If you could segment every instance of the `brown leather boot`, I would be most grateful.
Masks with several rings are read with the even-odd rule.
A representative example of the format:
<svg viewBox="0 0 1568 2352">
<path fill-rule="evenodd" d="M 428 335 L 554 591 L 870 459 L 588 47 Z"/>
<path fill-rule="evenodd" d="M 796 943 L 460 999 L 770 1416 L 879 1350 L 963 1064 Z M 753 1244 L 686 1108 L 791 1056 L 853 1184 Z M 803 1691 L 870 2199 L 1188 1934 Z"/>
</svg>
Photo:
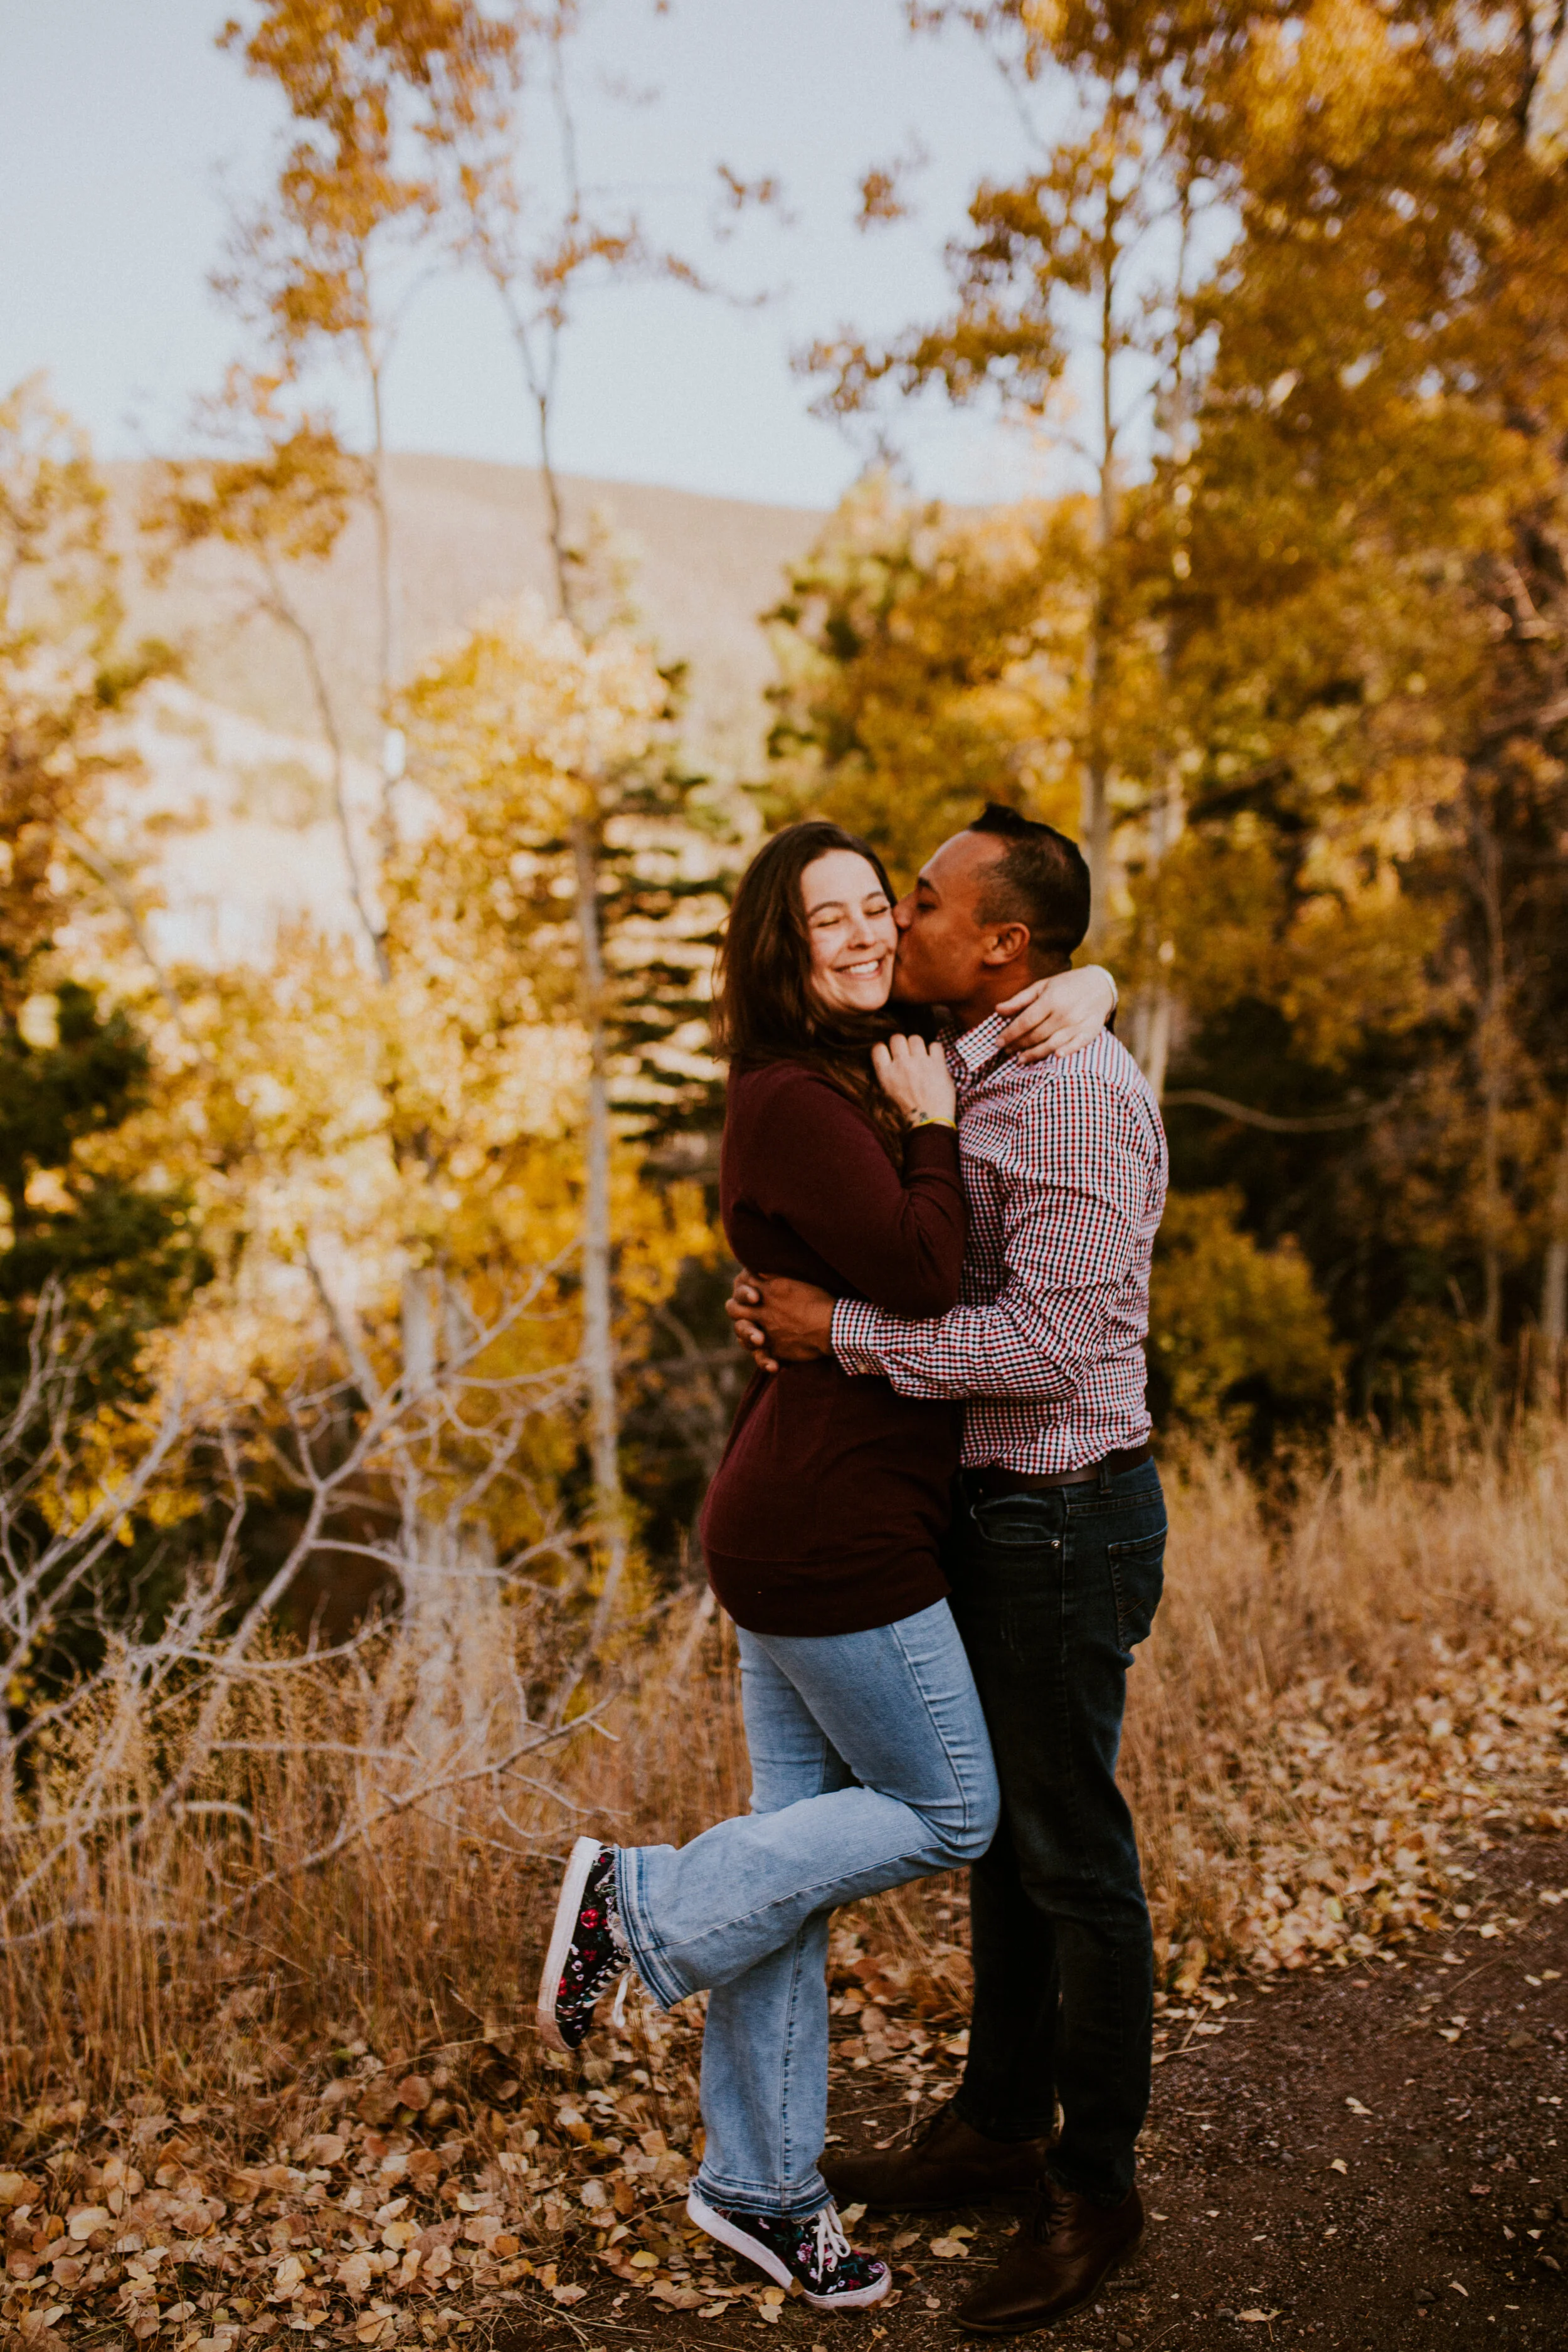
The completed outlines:
<svg viewBox="0 0 1568 2352">
<path fill-rule="evenodd" d="M 839 2207 L 858 2202 L 878 2210 L 928 2210 L 985 2201 L 996 2195 L 1037 2188 L 1042 2177 L 1048 2144 L 1044 2138 L 1003 2143 L 985 2137 L 963 2122 L 950 2103 L 937 2111 L 913 2141 L 903 2149 L 823 2157 L 820 2168 Z"/>
<path fill-rule="evenodd" d="M 1136 2188 L 1119 2207 L 1107 2209 L 1048 2181 L 1036 2213 L 1026 2221 L 997 2264 L 959 2308 L 958 2320 L 970 2333 L 1001 2336 L 1047 2326 L 1090 2299 L 1109 2275 L 1134 2254 L 1142 2234 L 1144 2211 Z"/>
</svg>

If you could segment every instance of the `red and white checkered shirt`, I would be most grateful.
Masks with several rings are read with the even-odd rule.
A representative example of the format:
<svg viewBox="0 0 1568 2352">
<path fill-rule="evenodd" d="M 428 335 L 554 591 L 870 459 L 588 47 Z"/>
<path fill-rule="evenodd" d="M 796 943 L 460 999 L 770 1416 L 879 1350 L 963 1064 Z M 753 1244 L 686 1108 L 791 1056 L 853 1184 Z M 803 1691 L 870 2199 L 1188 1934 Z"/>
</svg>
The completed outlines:
<svg viewBox="0 0 1568 2352">
<path fill-rule="evenodd" d="M 962 1035 L 942 1040 L 957 1084 L 962 1164 L 971 1221 L 958 1307 L 940 1318 L 905 1322 L 864 1302 L 839 1299 L 833 1313 L 833 1351 L 850 1373 L 883 1373 L 902 1394 L 966 1401 L 963 1463 L 1047 1475 L 1087 1466 L 1110 1452 L 1138 1445 L 1150 1434 L 1144 1353 L 1151 1256 L 1169 1179 L 1165 1141 L 1155 1097 L 1133 1059 L 1109 1032 L 1077 1054 L 1025 1066 L 997 1051 L 1005 1017 L 994 1013 Z"/>
</svg>

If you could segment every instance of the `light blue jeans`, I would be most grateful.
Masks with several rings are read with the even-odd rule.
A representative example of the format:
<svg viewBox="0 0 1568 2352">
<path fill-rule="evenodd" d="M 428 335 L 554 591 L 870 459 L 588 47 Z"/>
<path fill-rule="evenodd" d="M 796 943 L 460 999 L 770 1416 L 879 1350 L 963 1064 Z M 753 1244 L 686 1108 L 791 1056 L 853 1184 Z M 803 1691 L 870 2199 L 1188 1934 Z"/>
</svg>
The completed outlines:
<svg viewBox="0 0 1568 2352">
<path fill-rule="evenodd" d="M 898 1623 L 846 1635 L 783 1637 L 739 1632 L 744 1717 L 752 1775 L 752 1812 L 720 1823 L 686 1845 L 618 1849 L 617 1894 L 624 1933 L 642 1980 L 666 2009 L 699 1989 L 710 1989 L 700 2073 L 706 2147 L 697 2185 L 710 2203 L 753 2212 L 809 2216 L 829 2199 L 817 2166 L 826 2133 L 828 2036 L 826 1972 L 828 1916 L 836 1906 L 984 1854 L 997 1827 L 999 1800 L 989 1740 L 970 1667 L 945 1600 Z"/>
</svg>

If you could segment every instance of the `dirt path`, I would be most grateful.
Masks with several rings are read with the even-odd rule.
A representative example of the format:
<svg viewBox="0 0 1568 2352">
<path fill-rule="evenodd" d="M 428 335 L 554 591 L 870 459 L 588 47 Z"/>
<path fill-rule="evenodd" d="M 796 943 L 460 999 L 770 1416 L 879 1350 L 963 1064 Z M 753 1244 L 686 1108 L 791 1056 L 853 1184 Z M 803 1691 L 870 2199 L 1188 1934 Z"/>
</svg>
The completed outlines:
<svg viewBox="0 0 1568 2352">
<path fill-rule="evenodd" d="M 1449 1942 L 1425 1937 L 1420 1958 L 1293 1977 L 1271 1990 L 1246 1989 L 1220 2011 L 1167 2018 L 1143 2158 L 1143 2189 L 1152 2217 L 1142 2253 L 1092 2308 L 1061 2326 L 1049 2340 L 1078 2352 L 1159 2345 L 1163 2352 L 1204 2352 L 1247 2342 L 1381 2352 L 1424 2345 L 1568 2347 L 1568 1839 L 1522 1838 L 1479 1859 L 1469 1921 Z M 1017 2211 L 974 2211 L 857 2228 L 858 2240 L 893 2252 L 900 2293 L 894 2307 L 828 2321 L 795 2301 L 769 2326 L 750 2309 L 710 2320 L 665 2308 L 604 2279 L 565 2314 L 535 2304 L 498 2327 L 497 2352 L 578 2352 L 578 2347 L 756 2347 L 769 2336 L 795 2352 L 861 2341 L 897 2352 L 932 2352 L 955 2342 L 954 2311 L 974 2270 L 1014 2228 Z M 897 2074 L 871 2069 L 839 2075 L 833 2126 L 852 2147 L 905 2130 L 910 2108 Z M 965 2256 L 931 2254 L 955 2230 L 973 2231 Z"/>
</svg>

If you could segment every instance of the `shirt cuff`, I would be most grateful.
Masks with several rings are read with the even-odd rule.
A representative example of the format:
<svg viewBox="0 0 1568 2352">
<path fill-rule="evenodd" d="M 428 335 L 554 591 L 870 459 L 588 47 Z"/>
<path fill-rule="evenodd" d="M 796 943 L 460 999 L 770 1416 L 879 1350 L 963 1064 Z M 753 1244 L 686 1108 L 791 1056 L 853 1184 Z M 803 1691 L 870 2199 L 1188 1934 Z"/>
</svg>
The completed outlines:
<svg viewBox="0 0 1568 2352">
<path fill-rule="evenodd" d="M 835 1358 L 845 1370 L 853 1374 L 876 1374 L 882 1369 L 873 1350 L 879 1311 L 868 1302 L 840 1297 L 835 1304 L 831 1329 L 831 1343 Z"/>
</svg>

